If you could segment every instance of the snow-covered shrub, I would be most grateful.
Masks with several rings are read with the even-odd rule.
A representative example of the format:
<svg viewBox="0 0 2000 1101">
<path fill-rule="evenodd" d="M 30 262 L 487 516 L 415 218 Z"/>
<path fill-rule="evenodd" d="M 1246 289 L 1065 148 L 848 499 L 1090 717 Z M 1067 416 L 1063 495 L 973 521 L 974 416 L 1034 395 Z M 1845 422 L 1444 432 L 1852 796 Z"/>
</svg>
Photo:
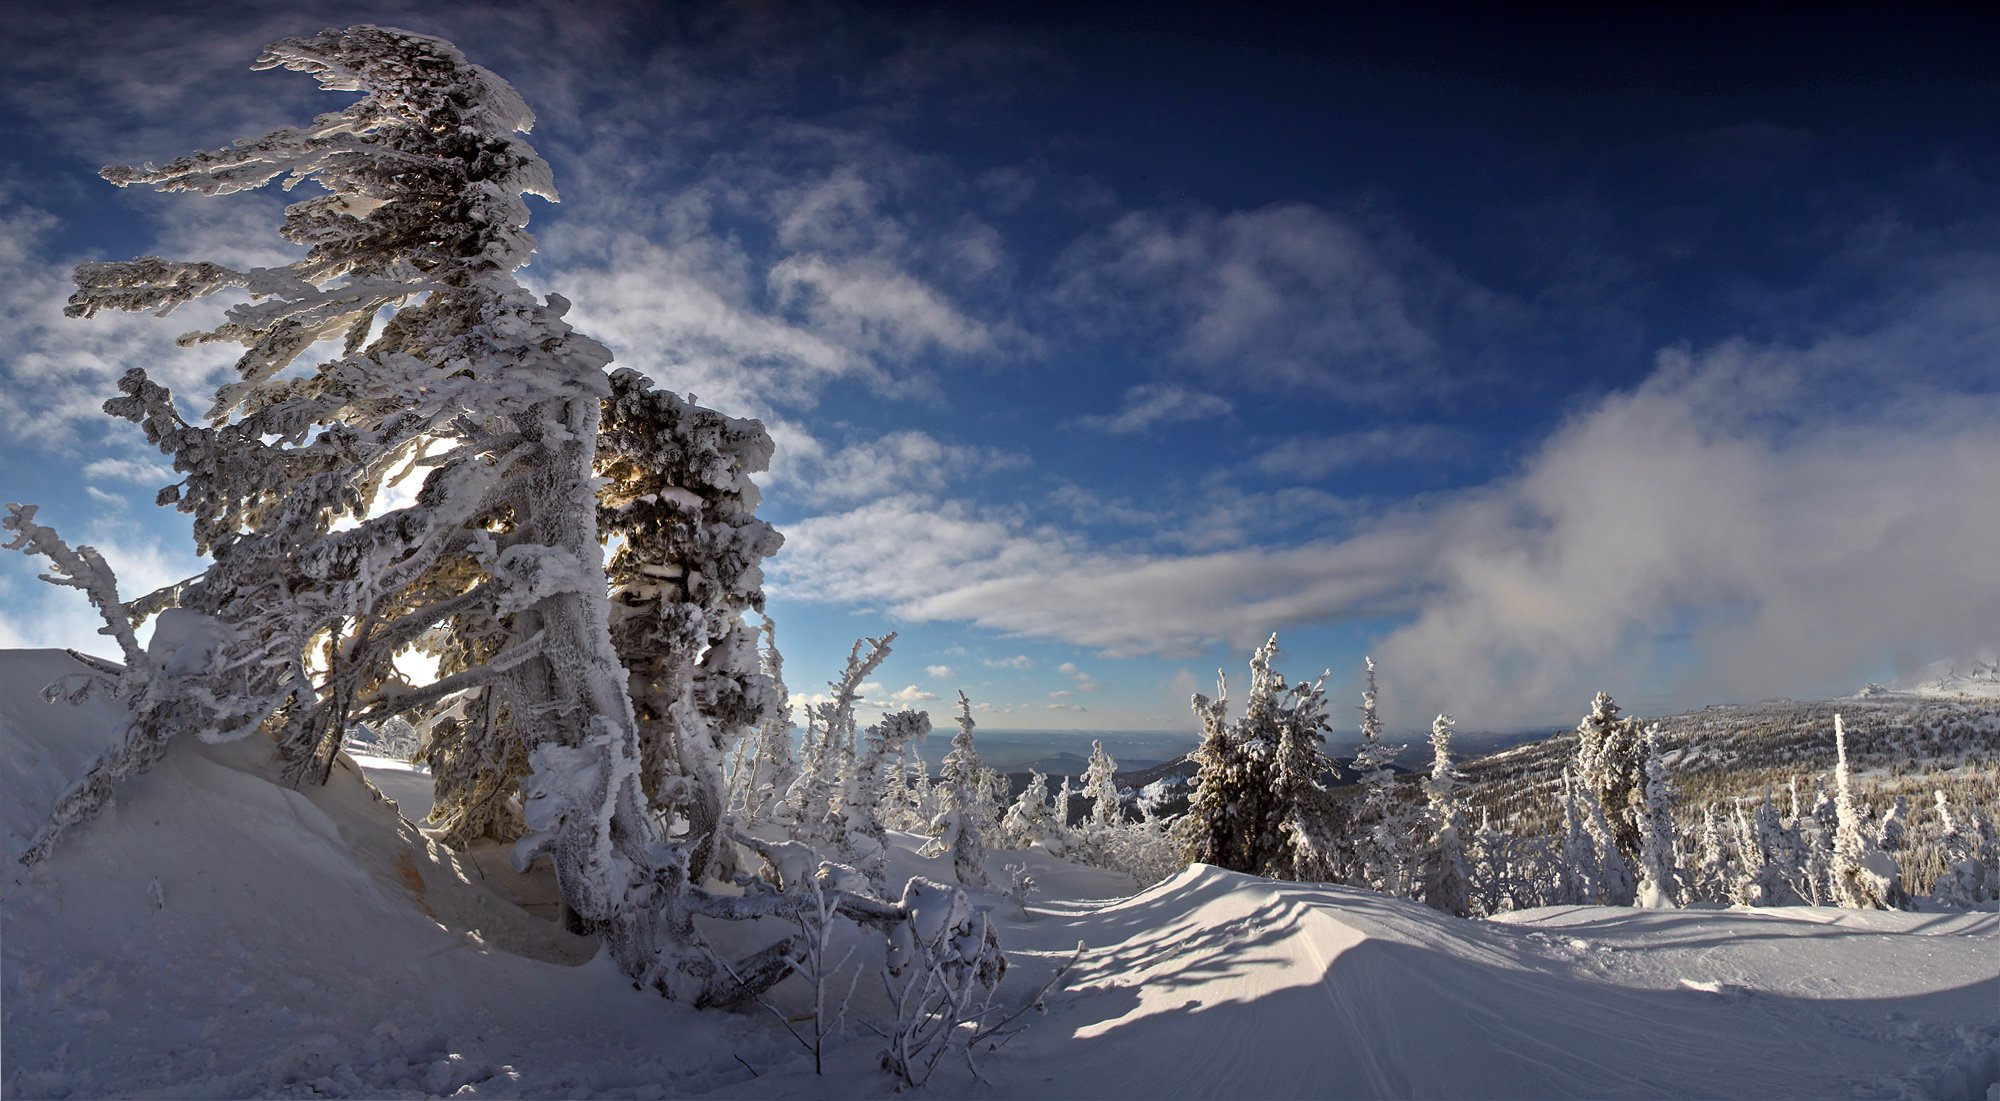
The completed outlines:
<svg viewBox="0 0 2000 1101">
<path fill-rule="evenodd" d="M 909 881 L 899 904 L 906 918 L 889 931 L 887 955 L 881 977 L 894 1015 L 888 1030 L 882 1065 L 907 1085 L 922 1086 L 945 1054 L 957 1050 L 970 1062 L 971 1046 L 1007 965 L 984 911 L 973 908 L 962 889 L 920 878 Z"/>
</svg>

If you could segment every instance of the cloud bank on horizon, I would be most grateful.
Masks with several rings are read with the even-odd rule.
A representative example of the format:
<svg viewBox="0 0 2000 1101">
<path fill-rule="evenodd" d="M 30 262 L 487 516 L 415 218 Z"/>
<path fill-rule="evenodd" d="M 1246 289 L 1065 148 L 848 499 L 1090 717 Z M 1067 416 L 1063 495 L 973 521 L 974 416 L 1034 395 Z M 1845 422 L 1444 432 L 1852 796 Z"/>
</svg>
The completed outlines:
<svg viewBox="0 0 2000 1101">
<path fill-rule="evenodd" d="M 470 15 L 396 2 L 28 13 L 0 81 L 17 158 L 0 176 L 0 497 L 44 502 L 44 519 L 104 548 L 135 593 L 191 570 L 183 524 L 150 506 L 161 460 L 96 409 L 125 367 L 142 363 L 186 397 L 216 384 L 229 357 L 172 344 L 198 317 L 61 319 L 72 263 L 147 252 L 251 264 L 278 259 L 277 195 L 211 200 L 122 193 L 89 177 L 98 163 L 166 159 L 326 110 L 309 81 L 246 70 L 268 40 L 366 20 L 440 34 L 523 90 L 566 203 L 536 208 L 534 284 L 574 300 L 572 320 L 634 366 L 731 414 L 762 417 L 779 443 L 766 509 L 789 538 L 770 578 L 795 690 L 829 676 L 854 635 L 903 632 L 877 700 L 888 707 L 972 693 L 998 725 L 1186 726 L 1186 688 L 1279 631 L 1293 676 L 1381 661 L 1386 706 L 1410 728 L 1447 709 L 1473 730 L 1560 721 L 1602 687 L 1650 707 L 1834 691 L 2000 643 L 2000 492 L 2000 169 L 1991 77 L 1943 15 L 1842 38 L 1752 21 L 1733 45 L 1608 20 L 1552 39 L 1467 8 L 1466 50 L 1439 51 L 1422 27 L 1377 14 L 1331 38 L 1275 19 L 1231 39 L 1194 14 L 1125 25 L 975 8 L 911 19 L 863 5 L 693 6 L 669 20 L 646 5 L 497 4 Z M 88 609 L 0 557 L 0 645 L 91 645 Z M 1866 90 L 1825 74 L 1868 71 Z"/>
</svg>

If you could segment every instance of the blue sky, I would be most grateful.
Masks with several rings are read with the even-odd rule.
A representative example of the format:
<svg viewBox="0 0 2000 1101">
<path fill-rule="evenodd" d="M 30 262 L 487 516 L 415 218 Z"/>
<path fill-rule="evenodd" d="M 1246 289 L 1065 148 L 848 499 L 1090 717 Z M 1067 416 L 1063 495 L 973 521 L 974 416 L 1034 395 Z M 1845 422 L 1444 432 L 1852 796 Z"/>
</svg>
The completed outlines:
<svg viewBox="0 0 2000 1101">
<path fill-rule="evenodd" d="M 248 70 L 268 40 L 371 21 L 442 35 L 516 85 L 541 117 L 531 140 L 553 164 L 564 202 L 534 207 L 542 254 L 523 278 L 577 303 L 571 319 L 635 367 L 730 414 L 762 417 L 780 444 L 765 510 L 789 538 L 769 585 L 794 692 L 816 691 L 857 635 L 901 632 L 873 698 L 942 710 L 962 687 L 996 728 L 1191 728 L 1185 700 L 1275 630 L 1294 678 L 1331 668 L 1336 691 L 1354 697 L 1363 653 L 1378 658 L 1390 725 L 1415 729 L 1446 709 L 1469 731 L 1572 722 L 1598 687 L 1643 710 L 1772 696 L 1837 694 L 1931 661 L 1992 652 L 2000 622 L 2000 87 L 1988 63 L 1993 21 L 1870 5 L 1758 15 L 1596 16 L 1429 5 L 1355 7 L 1309 21 L 1285 9 L 1077 5 L 179 4 L 80 4 L 10 12 L 14 46 L 0 71 L 0 498 L 41 502 L 43 521 L 103 548 L 135 593 L 195 569 L 180 517 L 150 504 L 163 472 L 134 429 L 95 411 L 125 367 L 145 364 L 194 401 L 229 357 L 172 345 L 199 317 L 61 319 L 70 265 L 137 254 L 281 263 L 277 197 L 124 194 L 94 177 L 99 164 L 169 158 L 305 119 L 337 103 L 301 76 Z M 0 556 L 0 645 L 93 645 L 87 607 Z"/>
</svg>

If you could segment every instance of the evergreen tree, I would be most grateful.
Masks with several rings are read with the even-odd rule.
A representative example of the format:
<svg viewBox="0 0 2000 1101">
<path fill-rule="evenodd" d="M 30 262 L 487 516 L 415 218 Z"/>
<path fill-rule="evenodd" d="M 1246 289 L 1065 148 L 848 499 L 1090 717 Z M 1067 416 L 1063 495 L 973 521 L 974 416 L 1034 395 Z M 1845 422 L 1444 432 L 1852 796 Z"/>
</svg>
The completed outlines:
<svg viewBox="0 0 2000 1101">
<path fill-rule="evenodd" d="M 308 251 L 285 267 L 242 270 L 155 258 L 80 266 L 68 313 L 85 318 L 103 309 L 165 311 L 232 288 L 251 295 L 218 328 L 182 337 L 184 343 L 237 343 L 245 349 L 201 422 L 190 422 L 144 370 L 128 371 L 107 411 L 140 423 L 184 477 L 159 495 L 191 516 L 198 549 L 214 561 L 199 579 L 149 603 L 203 619 L 213 646 L 206 693 L 185 693 L 182 724 L 212 738 L 274 732 L 294 781 L 324 778 L 346 729 L 356 720 L 419 715 L 448 700 L 470 718 L 457 738 L 501 743 L 466 756 L 520 779 L 527 834 L 516 860 L 549 853 L 568 908 L 603 929 L 620 966 L 651 981 L 684 944 L 681 925 L 663 931 L 631 898 L 654 878 L 660 836 L 632 763 L 644 755 L 625 668 L 612 641 L 594 469 L 604 401 L 613 395 L 606 349 L 563 323 L 567 302 L 530 296 L 513 276 L 532 254 L 524 195 L 554 196 L 547 164 L 519 137 L 533 117 L 512 87 L 440 40 L 394 29 L 358 27 L 273 44 L 257 65 L 312 73 L 326 89 L 364 93 L 343 111 L 161 166 L 106 169 L 112 183 L 212 194 L 311 181 L 325 193 L 288 206 L 280 234 Z M 392 660 L 442 624 L 451 625 L 441 680 L 408 685 Z M 376 507 L 388 483 L 424 470 L 414 505 Z M 332 340 L 338 355 L 292 370 L 318 342 Z M 681 955 L 666 970 L 706 965 Z"/>
<path fill-rule="evenodd" d="M 865 751 L 860 758 L 857 783 L 852 786 L 851 803 L 842 809 L 847 834 L 844 849 L 854 857 L 878 895 L 886 888 L 888 845 L 884 812 L 889 806 L 894 777 L 900 776 L 905 749 L 927 736 L 932 728 L 928 713 L 908 710 L 884 716 L 883 721 L 866 729 Z"/>
<path fill-rule="evenodd" d="M 830 698 L 807 707 L 807 725 L 799 774 L 786 793 L 780 816 L 795 840 L 835 848 L 846 854 L 847 835 L 845 809 L 859 801 L 857 747 L 858 723 L 854 713 L 862 682 L 890 655 L 894 632 L 879 638 L 862 638 L 853 644 L 840 677 L 829 683 Z"/>
<path fill-rule="evenodd" d="M 1093 740 L 1093 746 L 1082 785 L 1084 798 L 1092 803 L 1091 822 L 1098 827 L 1113 827 L 1121 822 L 1119 793 L 1115 777 L 1116 761 L 1104 750 L 1101 740 Z"/>
<path fill-rule="evenodd" d="M 1030 781 L 1007 811 L 1002 824 L 1003 836 L 1010 847 L 1021 848 L 1040 846 L 1057 855 L 1062 853 L 1063 847 L 1051 807 L 1047 775 L 1037 770 L 1031 770 Z"/>
<path fill-rule="evenodd" d="M 1472 915 L 1471 870 L 1466 851 L 1466 816 L 1458 793 L 1462 782 L 1451 761 L 1450 741 L 1455 723 L 1449 715 L 1439 714 L 1434 720 L 1431 732 L 1433 766 L 1425 788 L 1428 796 L 1429 843 L 1423 860 L 1422 900 L 1433 908 L 1462 917 Z"/>
<path fill-rule="evenodd" d="M 1712 803 L 1704 806 L 1702 812 L 1702 824 L 1698 834 L 1695 863 L 1692 870 L 1696 895 L 1703 901 L 1716 902 L 1729 898 L 1735 878 L 1735 867 Z"/>
<path fill-rule="evenodd" d="M 1577 782 L 1567 768 L 1562 775 L 1561 792 L 1563 815 L 1563 831 L 1560 854 L 1555 867 L 1554 902 L 1565 905 L 1589 905 L 1604 901 L 1600 849 L 1587 827 L 1587 812 L 1581 805 L 1577 795 Z"/>
<path fill-rule="evenodd" d="M 1628 869 L 1641 863 L 1640 820 L 1644 806 L 1643 725 L 1636 717 L 1620 717 L 1620 708 L 1608 694 L 1600 692 L 1594 697 L 1590 713 L 1577 726 L 1576 775 L 1586 790 L 1594 796 L 1618 856 Z"/>
<path fill-rule="evenodd" d="M 984 824 L 987 817 L 983 766 L 973 742 L 974 725 L 967 696 L 960 691 L 959 729 L 952 741 L 952 748 L 942 762 L 940 776 L 944 804 L 931 826 L 933 839 L 922 851 L 927 855 L 952 854 L 955 877 L 962 886 L 984 888 L 992 886 L 985 870 Z"/>
<path fill-rule="evenodd" d="M 782 673 L 783 659 L 775 641 L 775 624 L 767 614 L 761 618 L 762 647 L 761 668 L 770 686 L 771 700 L 760 721 L 754 746 L 750 748 L 741 783 L 743 815 L 746 825 L 762 820 L 776 801 L 797 779 L 798 767 L 793 748 L 791 704 Z"/>
<path fill-rule="evenodd" d="M 1332 803 L 1321 778 L 1330 766 L 1322 749 L 1326 726 L 1322 676 L 1319 681 L 1288 686 L 1272 665 L 1278 649 L 1275 635 L 1253 654 L 1251 688 L 1243 717 L 1232 725 L 1227 718 L 1226 679 L 1219 676 L 1216 699 L 1196 694 L 1192 704 L 1205 732 L 1191 759 L 1198 765 L 1189 810 L 1173 827 L 1186 859 L 1271 877 L 1289 879 L 1326 877 L 1331 870 L 1335 828 Z"/>
<path fill-rule="evenodd" d="M 1871 843 L 1864 831 L 1861 813 L 1852 792 L 1842 717 L 1836 713 L 1834 720 L 1836 739 L 1835 793 L 1834 802 L 1837 820 L 1831 863 L 1832 890 L 1835 903 L 1846 908 L 1890 909 L 1900 890 L 1899 870 L 1893 858 Z"/>
<path fill-rule="evenodd" d="M 1394 762 L 1403 747 L 1386 745 L 1377 707 L 1376 664 L 1367 656 L 1361 723 L 1362 744 L 1353 762 L 1363 792 L 1354 841 L 1355 848 L 1351 880 L 1357 885 L 1391 895 L 1408 895 L 1411 876 L 1410 825 L 1395 794 Z"/>
<path fill-rule="evenodd" d="M 1226 677 L 1219 672 L 1217 692 L 1213 699 L 1198 693 L 1192 697 L 1192 706 L 1202 725 L 1202 739 L 1188 758 L 1196 767 L 1188 812 L 1179 822 L 1178 832 L 1186 859 L 1191 863 L 1204 863 L 1239 871 L 1248 870 L 1252 860 L 1245 850 L 1255 830 L 1246 811 L 1255 796 L 1254 784 L 1261 771 L 1248 746 L 1241 744 L 1227 718 Z"/>
<path fill-rule="evenodd" d="M 1677 905 L 1686 899 L 1686 889 L 1677 866 L 1674 847 L 1677 831 L 1672 812 L 1674 799 L 1661 749 L 1659 727 L 1655 724 L 1646 728 L 1643 737 L 1642 773 L 1644 777 L 1641 803 L 1637 810 L 1640 838 L 1637 901 L 1646 908 L 1664 908 Z"/>
<path fill-rule="evenodd" d="M 106 411 L 139 423 L 182 477 L 158 497 L 191 515 L 197 548 L 213 562 L 198 578 L 121 605 L 107 567 L 34 524 L 32 509 L 10 509 L 14 546 L 47 556 L 100 606 L 135 666 L 126 679 L 139 733 L 101 762 L 56 820 L 71 821 L 178 732 L 220 740 L 268 732 L 295 783 L 324 779 L 349 728 L 401 716 L 420 724 L 430 744 L 447 839 L 514 838 L 517 870 L 546 855 L 573 923 L 599 931 L 611 960 L 636 984 L 702 1005 L 742 1001 L 797 966 L 794 938 L 729 963 L 705 939 L 695 920 L 796 916 L 815 903 L 797 882 L 749 881 L 741 894 L 703 888 L 728 822 L 720 772 L 724 742 L 754 728 L 777 702 L 741 613 L 762 606 L 760 561 L 778 547 L 748 477 L 771 457 L 763 427 L 704 410 L 629 373 L 607 374 L 608 350 L 564 324 L 567 301 L 530 295 L 513 275 L 532 254 L 524 196 L 554 197 L 548 167 L 522 138 L 533 117 L 512 87 L 435 37 L 360 25 L 273 44 L 257 64 L 313 74 L 327 90 L 363 93 L 346 109 L 165 165 L 106 169 L 112 183 L 212 194 L 310 181 L 325 193 L 288 206 L 280 233 L 307 253 L 284 267 L 246 269 L 152 258 L 80 266 L 68 313 L 83 318 L 105 309 L 161 312 L 224 290 L 247 294 L 218 327 L 182 342 L 241 344 L 235 377 L 194 421 L 142 370 L 128 370 Z M 912 919 L 910 909 L 835 888 L 816 904 L 891 929 Z M 434 683 L 407 682 L 394 659 L 413 649 L 439 658 Z M 414 502 L 395 507 L 384 491 L 420 474 Z M 131 628 L 158 615 L 152 648 L 139 651 Z M 987 944 L 975 961 L 997 978 L 999 959 Z M 315 363 L 308 353 L 326 340 L 339 350 Z"/>
</svg>

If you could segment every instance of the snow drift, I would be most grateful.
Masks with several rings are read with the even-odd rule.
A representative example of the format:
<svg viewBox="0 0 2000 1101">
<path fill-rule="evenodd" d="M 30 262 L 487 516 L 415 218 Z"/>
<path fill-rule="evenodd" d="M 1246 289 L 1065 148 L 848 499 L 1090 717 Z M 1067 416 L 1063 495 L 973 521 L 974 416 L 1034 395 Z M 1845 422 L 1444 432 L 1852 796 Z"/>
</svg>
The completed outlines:
<svg viewBox="0 0 2000 1101">
<path fill-rule="evenodd" d="M 48 862 L 29 870 L 14 862 L 47 808 L 126 721 L 106 696 L 75 707 L 42 703 L 40 686 L 84 669 L 62 651 L 0 652 L 0 811 L 9 859 L 0 907 L 4 930 L 4 1092 L 9 1096 L 868 1097 L 889 1091 L 862 994 L 823 1076 L 769 1014 L 698 1012 L 634 990 L 595 947 L 494 893 L 478 865 L 436 846 L 345 762 L 325 787 L 284 787 L 264 743 L 174 744 L 159 767 L 123 787 L 113 810 L 67 834 Z M 1047 1013 L 1005 1047 L 979 1055 L 980 1083 L 961 1065 L 939 1071 L 927 1093 L 985 1097 L 1987 1097 L 2000 1081 L 2000 915 L 1839 911 L 1546 909 L 1475 923 L 1353 889 L 1278 883 L 1198 865 L 1137 895 L 1119 876 L 1032 853 L 991 853 L 993 880 L 1023 862 L 1044 890 L 1025 906 L 985 893 L 1013 965 L 1001 999 L 1018 1003 L 1083 940 L 1090 947 Z M 893 875 L 949 876 L 950 858 L 917 856 L 918 838 L 891 834 Z M 871 945 L 856 941 L 863 988 L 872 983 Z"/>
</svg>

